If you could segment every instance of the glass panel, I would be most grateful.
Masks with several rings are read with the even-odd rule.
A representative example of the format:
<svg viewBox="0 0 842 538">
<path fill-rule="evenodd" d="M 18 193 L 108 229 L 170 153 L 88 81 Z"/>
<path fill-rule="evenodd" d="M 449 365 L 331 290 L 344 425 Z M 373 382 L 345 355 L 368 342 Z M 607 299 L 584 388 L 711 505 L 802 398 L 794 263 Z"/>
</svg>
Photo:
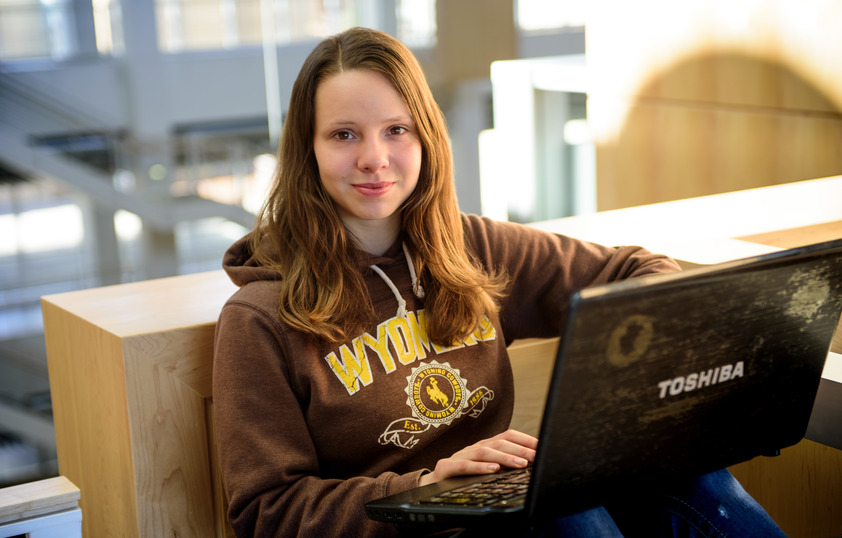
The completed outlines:
<svg viewBox="0 0 842 538">
<path fill-rule="evenodd" d="M 425 48 L 435 46 L 437 29 L 436 18 L 436 0 L 400 0 L 397 7 L 398 31 L 398 38 L 409 47 Z"/>
<path fill-rule="evenodd" d="M 22 1 L 0 0 L 0 59 L 6 60 L 20 58 L 42 57 L 50 55 L 50 45 L 46 21 L 42 7 L 38 1 Z"/>
<path fill-rule="evenodd" d="M 585 26 L 585 10 L 587 5 L 584 0 L 517 0 L 517 22 L 520 29 L 524 31 L 538 31 L 569 27 Z"/>
<path fill-rule="evenodd" d="M 221 7 L 219 0 L 180 0 L 180 29 L 182 33 L 183 45 L 185 49 L 201 49 L 222 48 L 223 42 L 223 23 Z"/>
<path fill-rule="evenodd" d="M 73 11 L 72 0 L 42 0 L 50 48 L 50 57 L 57 59 L 65 58 L 76 52 L 75 37 L 75 19 Z"/>
<path fill-rule="evenodd" d="M 78 52 L 77 22 L 75 16 L 74 2 L 82 0 L 0 0 L 0 60 L 46 57 L 61 59 L 69 57 Z M 91 0 L 94 26 L 98 51 L 102 54 L 122 53 L 122 38 L 118 0 Z M 88 25 L 82 24 L 83 30 Z"/>
<path fill-rule="evenodd" d="M 276 40 L 279 44 L 324 37 L 358 24 L 357 2 L 352 0 L 157 0 L 157 18 L 159 47 L 166 52 L 175 52 L 185 50 L 228 48 L 262 43 L 261 12 L 263 2 L 268 2 L 275 18 Z M 418 0 L 423 3 L 431 0 Z"/>
<path fill-rule="evenodd" d="M 249 45 L 260 44 L 262 41 L 261 16 L 261 11 L 260 0 L 236 1 L 237 10 L 236 17 L 237 33 L 240 45 Z"/>
<path fill-rule="evenodd" d="M 112 27 L 111 0 L 92 0 L 95 34 L 97 49 L 100 54 L 112 54 L 114 50 L 114 37 Z"/>
</svg>

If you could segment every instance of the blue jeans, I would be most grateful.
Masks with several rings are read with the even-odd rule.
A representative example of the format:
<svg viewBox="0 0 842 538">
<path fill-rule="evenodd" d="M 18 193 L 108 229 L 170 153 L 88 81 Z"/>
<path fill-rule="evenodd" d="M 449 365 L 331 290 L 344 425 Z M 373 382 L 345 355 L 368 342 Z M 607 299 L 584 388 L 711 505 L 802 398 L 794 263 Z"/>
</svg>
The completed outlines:
<svg viewBox="0 0 842 538">
<path fill-rule="evenodd" d="M 628 498 L 617 506 L 603 506 L 559 519 L 531 536 L 541 538 L 565 536 L 582 537 L 642 536 L 649 537 L 663 536 L 680 537 L 786 537 L 760 505 L 748 495 L 736 479 L 726 470 L 721 470 L 673 486 L 667 491 L 655 494 L 647 494 L 640 499 Z"/>
</svg>

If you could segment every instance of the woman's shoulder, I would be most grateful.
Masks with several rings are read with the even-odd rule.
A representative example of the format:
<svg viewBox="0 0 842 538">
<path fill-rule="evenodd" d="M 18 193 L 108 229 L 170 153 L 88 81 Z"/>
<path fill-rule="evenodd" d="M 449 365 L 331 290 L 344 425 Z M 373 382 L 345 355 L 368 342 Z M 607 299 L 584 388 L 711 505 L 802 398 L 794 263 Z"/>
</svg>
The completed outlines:
<svg viewBox="0 0 842 538">
<path fill-rule="evenodd" d="M 467 237 L 497 235 L 514 233 L 521 225 L 510 222 L 494 220 L 488 217 L 472 214 L 462 213 L 461 216 L 464 230 Z"/>
<path fill-rule="evenodd" d="M 222 311 L 223 315 L 245 316 L 263 318 L 267 321 L 280 327 L 279 310 L 279 282 L 270 280 L 256 280 L 244 284 L 232 294 L 223 306 Z"/>
<path fill-rule="evenodd" d="M 481 249 L 484 244 L 490 247 L 496 245 L 509 245 L 520 242 L 523 246 L 534 241 L 541 241 L 549 238 L 553 235 L 523 224 L 506 221 L 500 221 L 477 215 L 463 213 L 461 217 L 467 243 Z"/>
</svg>

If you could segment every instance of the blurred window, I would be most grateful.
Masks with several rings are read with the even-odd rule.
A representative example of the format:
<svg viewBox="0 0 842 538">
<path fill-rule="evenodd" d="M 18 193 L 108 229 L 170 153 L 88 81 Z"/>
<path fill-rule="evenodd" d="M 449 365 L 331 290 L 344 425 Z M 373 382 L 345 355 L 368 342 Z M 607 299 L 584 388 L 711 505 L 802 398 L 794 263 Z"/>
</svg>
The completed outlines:
<svg viewBox="0 0 842 538">
<path fill-rule="evenodd" d="M 518 28 L 525 32 L 539 32 L 568 27 L 585 27 L 586 2 L 582 0 L 516 0 L 516 16 Z"/>
<path fill-rule="evenodd" d="M 60 59 L 73 54 L 74 32 L 74 24 L 72 0 L 0 0 L 0 60 L 47 57 Z"/>
<path fill-rule="evenodd" d="M 275 20 L 274 35 L 267 37 L 280 44 L 320 38 L 340 31 L 350 26 L 365 25 L 357 1 L 353 0 L 157 0 L 157 23 L 159 46 L 162 51 L 175 52 L 189 50 L 233 48 L 263 43 L 262 16 Z"/>
<path fill-rule="evenodd" d="M 364 26 L 380 29 L 396 36 L 412 48 L 434 47 L 436 39 L 435 0 L 155 0 L 157 37 L 160 50 L 170 53 L 195 50 L 228 49 L 262 44 L 264 39 L 263 24 L 265 19 L 270 32 L 274 26 L 274 34 L 266 37 L 278 44 L 320 39 L 353 26 Z M 75 0 L 0 0 L 0 60 L 35 58 L 63 59 L 76 54 L 77 27 L 88 28 L 76 20 Z M 103 55 L 122 55 L 124 48 L 122 30 L 123 23 L 119 0 L 91 0 L 91 12 L 95 35 L 97 51 Z"/>
<path fill-rule="evenodd" d="M 412 48 L 432 48 L 436 43 L 437 26 L 436 21 L 436 0 L 398 0 L 397 11 L 397 37 L 408 46 Z"/>
<path fill-rule="evenodd" d="M 100 54 L 120 56 L 123 51 L 122 20 L 122 13 L 120 7 L 120 0 L 92 0 L 95 33 L 97 50 Z"/>
</svg>

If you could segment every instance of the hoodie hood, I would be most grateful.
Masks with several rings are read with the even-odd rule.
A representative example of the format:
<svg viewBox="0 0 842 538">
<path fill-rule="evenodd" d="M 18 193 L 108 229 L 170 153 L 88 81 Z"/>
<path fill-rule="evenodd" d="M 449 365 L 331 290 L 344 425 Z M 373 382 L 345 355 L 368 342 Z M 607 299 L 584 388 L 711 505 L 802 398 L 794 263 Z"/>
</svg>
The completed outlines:
<svg viewBox="0 0 842 538">
<path fill-rule="evenodd" d="M 400 238 L 381 256 L 376 256 L 365 253 L 360 257 L 359 268 L 365 272 L 369 269 L 385 283 L 394 296 L 398 304 L 397 313 L 398 318 L 407 316 L 406 301 L 401 295 L 398 289 L 387 274 L 380 266 L 388 267 L 397 263 L 406 263 L 410 276 L 414 295 L 420 299 L 424 297 L 424 291 L 419 282 L 415 270 L 414 263 L 405 242 Z M 250 282 L 259 281 L 281 280 L 282 276 L 272 269 L 262 265 L 256 260 L 251 249 L 250 239 L 251 232 L 233 244 L 226 252 L 223 259 L 223 267 L 229 277 L 237 286 L 241 287 Z"/>
<path fill-rule="evenodd" d="M 278 280 L 282 277 L 275 271 L 262 265 L 255 259 L 250 245 L 251 233 L 249 233 L 230 246 L 224 255 L 222 265 L 226 273 L 234 284 L 241 287 L 250 282 L 256 281 L 273 280 Z"/>
<path fill-rule="evenodd" d="M 241 287 L 250 282 L 259 281 L 279 280 L 283 277 L 275 271 L 259 263 L 255 258 L 250 245 L 252 231 L 230 246 L 223 257 L 223 268 L 234 284 Z M 409 263 L 416 295 L 423 296 L 423 292 L 416 282 L 414 264 L 402 238 L 398 238 L 387 250 L 383 255 L 377 256 L 366 253 L 362 253 L 358 262 L 359 268 L 366 274 L 373 265 L 385 269 L 391 265 Z"/>
</svg>

